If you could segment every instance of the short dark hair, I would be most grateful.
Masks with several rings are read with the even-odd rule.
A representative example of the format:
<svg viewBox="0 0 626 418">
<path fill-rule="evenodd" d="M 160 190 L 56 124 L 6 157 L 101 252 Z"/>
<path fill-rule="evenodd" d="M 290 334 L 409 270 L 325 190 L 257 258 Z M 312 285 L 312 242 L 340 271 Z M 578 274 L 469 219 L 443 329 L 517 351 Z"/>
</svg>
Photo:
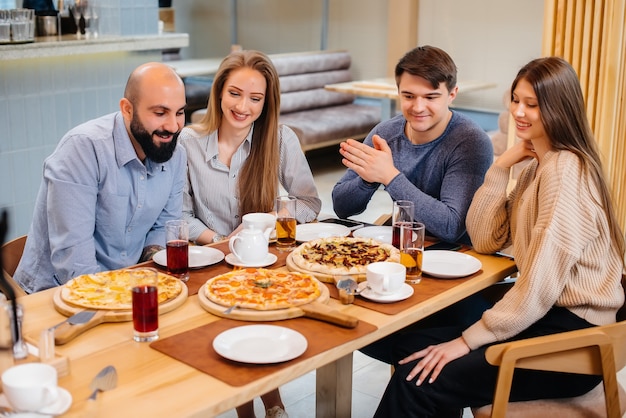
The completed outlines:
<svg viewBox="0 0 626 418">
<path fill-rule="evenodd" d="M 406 53 L 399 61 L 395 68 L 395 79 L 398 86 L 402 73 L 407 72 L 412 75 L 421 77 L 429 81 L 433 88 L 438 88 L 440 83 L 444 82 L 449 92 L 456 87 L 457 79 L 457 68 L 451 57 L 444 51 L 436 47 L 426 45 L 417 47 Z"/>
</svg>

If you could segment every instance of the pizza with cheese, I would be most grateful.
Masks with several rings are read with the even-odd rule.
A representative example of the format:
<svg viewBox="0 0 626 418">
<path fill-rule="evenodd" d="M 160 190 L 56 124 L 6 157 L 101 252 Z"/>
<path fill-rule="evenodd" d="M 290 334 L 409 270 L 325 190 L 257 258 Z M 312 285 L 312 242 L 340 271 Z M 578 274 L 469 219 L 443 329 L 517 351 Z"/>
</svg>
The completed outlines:
<svg viewBox="0 0 626 418">
<path fill-rule="evenodd" d="M 132 310 L 132 278 L 130 269 L 121 269 L 78 276 L 70 280 L 62 287 L 60 295 L 62 300 L 72 305 L 89 309 Z M 174 277 L 158 271 L 158 299 L 160 304 L 176 298 L 183 290 L 181 281 Z"/>
<path fill-rule="evenodd" d="M 328 237 L 313 240 L 303 243 L 292 252 L 290 256 L 293 263 L 300 269 L 310 272 L 331 275 L 365 275 L 368 263 L 387 261 L 400 262 L 400 252 L 391 245 L 369 238 L 343 237 Z"/>
<path fill-rule="evenodd" d="M 303 273 L 257 268 L 246 268 L 248 269 L 235 270 L 209 279 L 204 287 L 205 294 L 209 300 L 217 304 L 227 307 L 235 306 L 239 308 L 258 310 L 268 310 L 285 309 L 308 303 L 318 298 L 321 294 L 320 283 L 313 276 Z"/>
</svg>

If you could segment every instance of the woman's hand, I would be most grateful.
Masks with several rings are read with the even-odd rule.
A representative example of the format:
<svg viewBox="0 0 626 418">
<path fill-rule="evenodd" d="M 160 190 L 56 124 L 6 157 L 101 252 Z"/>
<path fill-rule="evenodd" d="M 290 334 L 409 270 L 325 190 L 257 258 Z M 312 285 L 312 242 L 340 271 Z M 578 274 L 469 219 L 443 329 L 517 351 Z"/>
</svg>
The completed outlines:
<svg viewBox="0 0 626 418">
<path fill-rule="evenodd" d="M 498 157 L 494 163 L 497 166 L 504 168 L 509 168 L 519 162 L 537 157 L 532 142 L 525 140 L 520 140 L 511 147 L 506 150 Z"/>
<path fill-rule="evenodd" d="M 429 383 L 433 383 L 436 379 L 445 365 L 450 362 L 469 353 L 470 349 L 461 336 L 451 341 L 444 343 L 428 347 L 405 358 L 399 361 L 399 364 L 404 364 L 422 358 L 405 378 L 408 382 L 419 375 L 415 385 L 419 386 L 430 376 Z"/>
</svg>

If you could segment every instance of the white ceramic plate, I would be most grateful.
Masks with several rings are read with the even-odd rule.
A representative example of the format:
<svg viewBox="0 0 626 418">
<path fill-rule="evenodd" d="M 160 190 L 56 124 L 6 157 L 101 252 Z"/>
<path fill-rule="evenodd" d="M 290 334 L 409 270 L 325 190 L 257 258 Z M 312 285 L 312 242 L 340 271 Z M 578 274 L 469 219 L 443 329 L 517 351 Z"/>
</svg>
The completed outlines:
<svg viewBox="0 0 626 418">
<path fill-rule="evenodd" d="M 215 264 L 223 260 L 225 256 L 223 252 L 214 248 L 201 246 L 189 245 L 189 268 L 199 268 Z M 154 254 L 153 259 L 154 262 L 164 267 L 167 267 L 167 259 L 166 250 L 164 249 Z"/>
<path fill-rule="evenodd" d="M 364 289 L 360 293 L 360 295 L 367 299 L 377 302 L 382 303 L 390 303 L 400 301 L 408 298 L 414 294 L 414 288 L 408 284 L 404 283 L 400 290 L 394 294 L 386 295 L 382 295 L 377 293 L 372 290 L 367 288 L 367 281 L 359 283 L 358 290 Z"/>
<path fill-rule="evenodd" d="M 259 268 L 268 266 L 275 263 L 277 260 L 277 256 L 269 252 L 267 256 L 263 261 L 256 263 L 244 263 L 237 257 L 234 254 L 230 253 L 226 257 L 226 262 L 234 266 L 243 267 L 255 267 Z"/>
<path fill-rule="evenodd" d="M 370 238 L 384 243 L 391 244 L 392 242 L 392 226 L 368 226 L 356 230 L 351 234 L 355 237 L 366 238 Z"/>
<path fill-rule="evenodd" d="M 464 253 L 444 250 L 431 250 L 424 251 L 422 271 L 431 276 L 439 278 L 458 278 L 467 276 L 473 274 L 481 269 L 482 265 L 480 261 L 474 257 Z"/>
<path fill-rule="evenodd" d="M 350 235 L 351 230 L 347 227 L 342 225 L 317 222 L 312 223 L 296 225 L 296 240 L 299 242 L 306 242 L 315 239 L 336 236 L 342 237 Z"/>
<path fill-rule="evenodd" d="M 288 328 L 272 325 L 249 325 L 233 328 L 223 332 L 216 336 L 213 342 L 213 347 L 218 354 L 228 359 L 244 363 L 263 364 L 277 363 L 286 361 L 296 358 L 305 352 L 309 343 L 301 333 Z"/>
</svg>

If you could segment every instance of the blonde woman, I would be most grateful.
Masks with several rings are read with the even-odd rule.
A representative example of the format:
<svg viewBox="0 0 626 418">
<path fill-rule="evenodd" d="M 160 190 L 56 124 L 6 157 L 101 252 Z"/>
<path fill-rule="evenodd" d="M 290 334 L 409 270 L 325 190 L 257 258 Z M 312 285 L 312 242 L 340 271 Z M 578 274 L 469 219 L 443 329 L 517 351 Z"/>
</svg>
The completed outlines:
<svg viewBox="0 0 626 418">
<path fill-rule="evenodd" d="M 263 53 L 256 51 L 233 52 L 223 60 L 214 80 L 205 117 L 197 124 L 184 128 L 180 135 L 180 142 L 188 154 L 188 179 L 183 198 L 183 216 L 190 222 L 190 239 L 199 244 L 218 242 L 239 231 L 242 215 L 253 212 L 274 212 L 275 197 L 279 194 L 279 183 L 289 194 L 298 197 L 296 218 L 299 223 L 313 222 L 322 207 L 311 172 L 296 135 L 289 127 L 278 124 L 280 92 L 278 75 L 270 59 Z M 277 389 L 261 397 L 267 409 L 266 417 L 287 417 Z M 239 417 L 254 417 L 252 402 L 237 408 Z"/>
</svg>

